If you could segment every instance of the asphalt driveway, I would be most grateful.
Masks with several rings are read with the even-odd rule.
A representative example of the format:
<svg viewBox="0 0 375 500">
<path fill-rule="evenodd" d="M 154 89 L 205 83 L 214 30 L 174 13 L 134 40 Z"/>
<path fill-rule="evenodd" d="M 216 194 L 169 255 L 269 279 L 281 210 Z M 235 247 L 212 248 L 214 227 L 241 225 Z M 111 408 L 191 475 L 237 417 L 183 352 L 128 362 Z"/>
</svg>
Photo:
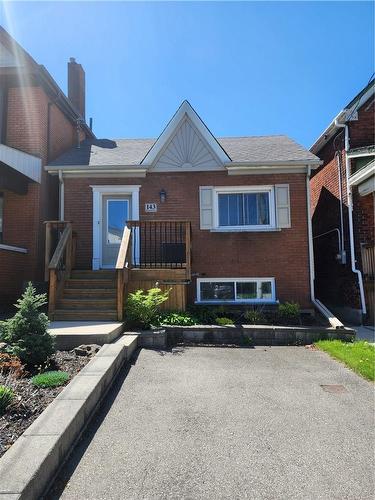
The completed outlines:
<svg viewBox="0 0 375 500">
<path fill-rule="evenodd" d="M 321 352 L 309 350 L 303 347 L 257 347 L 256 349 L 188 348 L 181 352 L 160 352 L 143 349 L 132 367 L 121 374 L 103 406 L 74 452 L 51 493 L 50 498 L 101 500 L 118 499 L 336 499 L 372 499 L 374 492 L 374 405 L 373 386 Z M 332 393 L 325 391 L 321 385 L 344 385 Z"/>
</svg>

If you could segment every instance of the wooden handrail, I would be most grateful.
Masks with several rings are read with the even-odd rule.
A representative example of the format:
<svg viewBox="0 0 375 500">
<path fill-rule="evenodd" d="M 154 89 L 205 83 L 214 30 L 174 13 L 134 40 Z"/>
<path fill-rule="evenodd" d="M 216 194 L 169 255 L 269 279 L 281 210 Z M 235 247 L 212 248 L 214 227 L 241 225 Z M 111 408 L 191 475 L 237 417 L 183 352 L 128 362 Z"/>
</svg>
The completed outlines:
<svg viewBox="0 0 375 500">
<path fill-rule="evenodd" d="M 117 317 L 119 321 L 122 321 L 123 317 L 125 290 L 126 283 L 129 281 L 129 269 L 131 264 L 129 256 L 131 249 L 131 229 L 125 225 L 115 268 L 117 276 Z"/>
<path fill-rule="evenodd" d="M 58 243 L 54 253 L 48 267 L 51 271 L 51 269 L 56 269 L 62 257 L 66 247 L 68 244 L 70 240 L 70 238 L 72 234 L 72 228 L 71 224 L 67 224 Z"/>
<path fill-rule="evenodd" d="M 49 285 L 49 294 L 48 311 L 50 319 L 53 319 L 57 302 L 62 293 L 65 280 L 70 277 L 71 271 L 74 264 L 74 254 L 73 237 L 72 224 L 66 221 L 64 229 L 59 239 L 55 250 L 46 270 L 48 271 Z M 47 263 L 48 256 L 51 249 L 51 228 L 54 223 L 50 221 L 46 223 L 46 253 L 45 258 Z"/>
<path fill-rule="evenodd" d="M 127 225 L 124 230 L 122 238 L 118 255 L 115 268 L 116 268 L 116 270 L 124 269 L 126 262 L 126 256 L 127 256 L 130 244 L 131 236 L 131 231 L 130 229 Z"/>
</svg>

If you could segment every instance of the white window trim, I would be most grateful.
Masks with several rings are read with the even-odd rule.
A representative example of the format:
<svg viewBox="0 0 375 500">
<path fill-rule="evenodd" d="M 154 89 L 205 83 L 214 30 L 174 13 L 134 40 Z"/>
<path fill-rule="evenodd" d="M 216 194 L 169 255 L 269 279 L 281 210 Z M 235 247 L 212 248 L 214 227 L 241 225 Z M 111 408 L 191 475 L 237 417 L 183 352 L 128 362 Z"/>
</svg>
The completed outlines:
<svg viewBox="0 0 375 500">
<path fill-rule="evenodd" d="M 218 278 L 197 278 L 197 298 L 196 303 L 217 304 L 272 304 L 277 303 L 276 296 L 275 277 L 259 277 L 255 278 L 251 277 L 229 278 Z M 213 300 L 201 300 L 200 284 L 204 282 L 234 282 L 235 290 L 235 298 L 237 294 L 237 282 L 256 282 L 258 287 L 260 287 L 262 282 L 271 282 L 271 293 L 272 297 L 269 299 L 257 299 Z"/>
<path fill-rule="evenodd" d="M 102 246 L 101 242 L 102 238 L 103 212 L 103 196 L 116 194 L 129 195 L 131 196 L 131 208 L 132 220 L 139 221 L 139 195 L 140 185 L 90 185 L 93 191 L 93 249 L 92 270 L 98 270 L 102 268 Z"/>
<path fill-rule="evenodd" d="M 214 214 L 213 218 L 214 224 L 213 231 L 229 232 L 254 231 L 271 231 L 276 229 L 276 216 L 275 193 L 274 186 L 270 185 L 266 186 L 262 185 L 263 186 L 232 186 L 214 187 L 213 192 L 213 204 Z M 269 208 L 270 224 L 264 225 L 249 225 L 227 226 L 219 226 L 219 194 L 256 193 L 262 193 L 264 192 L 269 193 Z"/>
</svg>

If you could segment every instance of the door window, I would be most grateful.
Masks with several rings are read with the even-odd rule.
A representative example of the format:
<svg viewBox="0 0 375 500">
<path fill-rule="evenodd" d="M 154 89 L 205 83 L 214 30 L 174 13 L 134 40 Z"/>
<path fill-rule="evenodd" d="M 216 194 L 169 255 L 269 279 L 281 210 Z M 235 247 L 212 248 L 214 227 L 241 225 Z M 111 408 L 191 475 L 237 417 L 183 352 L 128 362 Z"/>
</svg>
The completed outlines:
<svg viewBox="0 0 375 500">
<path fill-rule="evenodd" d="M 129 217 L 129 204 L 128 200 L 122 199 L 107 199 L 107 231 L 106 236 L 107 244 L 113 244 L 117 245 L 121 243 L 122 236 L 124 229 L 124 227 Z"/>
</svg>

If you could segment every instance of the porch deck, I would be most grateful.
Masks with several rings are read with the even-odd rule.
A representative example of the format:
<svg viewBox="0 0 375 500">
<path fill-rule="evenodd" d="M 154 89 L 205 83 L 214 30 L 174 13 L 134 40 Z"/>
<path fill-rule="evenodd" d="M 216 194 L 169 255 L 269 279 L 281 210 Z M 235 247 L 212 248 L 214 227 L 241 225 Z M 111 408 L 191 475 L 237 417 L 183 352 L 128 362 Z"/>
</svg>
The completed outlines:
<svg viewBox="0 0 375 500">
<path fill-rule="evenodd" d="M 75 256 L 75 240 L 79 235 L 74 235 L 72 224 L 68 222 L 48 221 L 46 225 L 46 278 L 49 282 L 49 316 L 51 320 L 63 320 L 91 321 L 95 320 L 122 321 L 125 300 L 128 293 L 137 289 L 149 289 L 157 284 L 162 288 L 172 288 L 167 306 L 172 309 L 186 309 L 186 286 L 191 280 L 191 254 L 190 221 L 131 221 L 125 226 L 114 269 L 88 270 L 74 270 Z"/>
</svg>

